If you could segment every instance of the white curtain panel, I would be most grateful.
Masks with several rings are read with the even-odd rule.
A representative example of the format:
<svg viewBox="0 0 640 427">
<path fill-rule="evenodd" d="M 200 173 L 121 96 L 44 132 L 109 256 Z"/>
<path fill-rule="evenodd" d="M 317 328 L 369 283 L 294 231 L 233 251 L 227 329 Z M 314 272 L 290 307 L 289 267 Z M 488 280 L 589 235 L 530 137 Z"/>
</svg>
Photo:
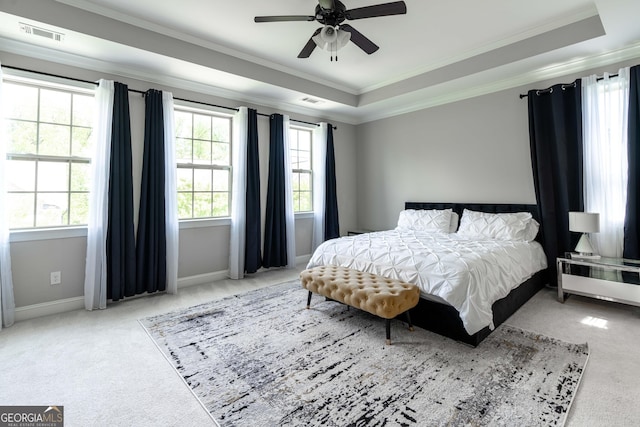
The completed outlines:
<svg viewBox="0 0 640 427">
<path fill-rule="evenodd" d="M 314 216 L 312 240 L 312 252 L 324 241 L 325 227 L 326 171 L 327 138 L 328 130 L 328 124 L 323 122 L 314 130 L 313 137 L 312 155 L 313 161 L 313 202 Z"/>
<path fill-rule="evenodd" d="M 165 155 L 165 187 L 166 241 L 166 267 L 167 293 L 173 294 L 177 293 L 178 279 L 179 235 L 179 226 L 177 202 L 177 173 L 175 132 L 174 103 L 173 97 L 171 92 L 163 91 L 163 111 Z"/>
<path fill-rule="evenodd" d="M 15 317 L 15 306 L 11 265 L 9 232 L 7 220 L 6 184 L 6 178 L 5 174 L 7 169 L 5 165 L 8 141 L 3 119 L 4 113 L 0 118 L 0 328 L 10 326 L 14 323 Z M 2 90 L 3 80 L 3 75 L 0 67 L 0 113 L 4 112 L 3 107 L 3 94 Z"/>
<path fill-rule="evenodd" d="M 295 220 L 293 202 L 292 171 L 292 166 L 290 152 L 290 138 L 289 134 L 290 124 L 290 120 L 288 115 L 283 115 L 284 152 L 285 178 L 285 191 L 286 227 L 287 253 L 287 268 L 296 268 L 295 226 Z"/>
<path fill-rule="evenodd" d="M 627 135 L 629 88 L 629 66 L 619 70 L 617 77 L 611 77 L 607 72 L 599 81 L 595 74 L 582 79 L 583 124 L 584 184 L 585 211 L 600 213 L 600 233 L 591 233 L 590 238 L 596 252 L 602 256 L 615 257 L 622 257 L 628 169 L 627 148 Z"/>
<path fill-rule="evenodd" d="M 112 124 L 113 116 L 114 82 L 101 79 L 95 94 L 94 126 L 91 136 L 94 149 L 91 164 L 91 183 L 89 199 L 89 215 L 84 288 L 85 308 L 89 310 L 106 308 L 107 292 L 107 276 L 106 244 L 108 225 L 108 203 Z"/>
<path fill-rule="evenodd" d="M 240 279 L 244 278 L 245 264 L 246 222 L 246 176 L 248 124 L 248 111 L 247 107 L 241 107 L 233 118 L 232 164 L 233 165 L 232 188 L 232 207 L 231 220 L 230 243 L 229 276 L 232 279 Z"/>
</svg>

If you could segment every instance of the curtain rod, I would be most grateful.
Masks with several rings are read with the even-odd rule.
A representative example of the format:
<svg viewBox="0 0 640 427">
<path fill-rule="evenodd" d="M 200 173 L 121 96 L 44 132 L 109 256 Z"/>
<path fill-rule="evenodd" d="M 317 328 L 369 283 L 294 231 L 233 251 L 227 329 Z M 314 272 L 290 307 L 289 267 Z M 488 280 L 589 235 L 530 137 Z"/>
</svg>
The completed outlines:
<svg viewBox="0 0 640 427">
<path fill-rule="evenodd" d="M 3 65 L 0 67 L 14 70 L 32 73 L 45 76 L 59 78 L 77 82 L 95 85 L 98 86 L 97 82 L 49 73 L 12 66 Z M 175 100 L 213 107 L 236 111 L 240 110 L 235 107 L 231 107 L 208 103 L 199 101 L 195 101 L 178 97 L 174 97 Z M 312 125 L 319 126 L 319 124 L 295 119 L 290 119 L 290 121 Z M 128 88 L 128 92 L 138 93 L 144 96 L 146 92 Z M 267 114 L 258 112 L 257 114 L 264 117 L 270 117 L 270 114 Z M 337 129 L 337 127 L 332 125 L 333 129 Z"/>
<path fill-rule="evenodd" d="M 540 90 L 536 91 L 536 95 L 553 92 L 552 91 L 554 90 L 551 88 L 546 88 L 548 89 Z M 562 86 L 563 91 L 565 87 L 569 87 L 570 86 L 575 87 L 576 84 L 575 81 L 573 83 L 569 84 L 562 85 Z M 528 94 L 520 94 L 519 97 L 521 99 L 528 97 Z M 618 74 L 612 74 L 608 76 L 611 78 L 618 77 Z M 604 79 L 604 77 L 598 77 L 597 76 L 596 81 L 600 81 Z"/>
</svg>

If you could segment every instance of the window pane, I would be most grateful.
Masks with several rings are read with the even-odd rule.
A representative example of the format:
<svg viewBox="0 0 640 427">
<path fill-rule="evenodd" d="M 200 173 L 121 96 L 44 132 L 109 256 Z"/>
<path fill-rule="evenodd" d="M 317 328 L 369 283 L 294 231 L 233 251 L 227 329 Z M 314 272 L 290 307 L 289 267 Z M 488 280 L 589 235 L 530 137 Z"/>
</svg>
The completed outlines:
<svg viewBox="0 0 640 427">
<path fill-rule="evenodd" d="M 69 224 L 73 225 L 88 224 L 89 200 L 89 193 L 74 193 L 70 195 L 71 203 L 69 218 Z"/>
<path fill-rule="evenodd" d="M 174 117 L 176 129 L 176 136 L 181 137 L 192 138 L 192 114 L 187 112 L 175 111 L 174 113 Z"/>
<path fill-rule="evenodd" d="M 177 168 L 177 191 L 193 191 L 193 169 L 183 168 Z"/>
<path fill-rule="evenodd" d="M 213 191 L 229 191 L 229 185 L 230 171 L 226 170 L 213 170 Z"/>
<path fill-rule="evenodd" d="M 292 187 L 294 192 L 296 192 L 300 190 L 300 173 L 296 172 L 293 172 L 292 177 Z"/>
<path fill-rule="evenodd" d="M 52 123 L 67 124 L 67 125 L 71 123 L 71 94 L 63 92 L 45 89 L 40 89 L 40 121 Z"/>
<path fill-rule="evenodd" d="M 9 140 L 7 150 L 9 153 L 22 154 L 37 154 L 37 123 L 33 122 L 15 121 L 7 121 L 7 126 L 8 136 Z"/>
<path fill-rule="evenodd" d="M 4 117 L 18 119 L 30 120 L 34 121 L 37 120 L 38 114 L 38 89 L 34 87 L 5 83 L 3 87 L 3 96 L 12 102 L 4 102 Z"/>
<path fill-rule="evenodd" d="M 208 170 L 196 169 L 194 172 L 194 191 L 212 191 L 212 171 Z"/>
<path fill-rule="evenodd" d="M 8 191 L 35 191 L 35 177 L 36 175 L 35 170 L 36 161 L 9 160 L 6 162 L 8 175 Z"/>
<path fill-rule="evenodd" d="M 300 210 L 300 193 L 298 192 L 294 192 L 293 195 L 293 202 L 294 212 L 299 212 Z"/>
<path fill-rule="evenodd" d="M 184 193 L 180 192 L 177 196 L 178 211 L 178 215 L 180 219 L 187 219 L 193 217 L 192 212 L 192 192 Z"/>
<path fill-rule="evenodd" d="M 213 216 L 229 216 L 229 193 L 214 193 L 213 206 Z"/>
<path fill-rule="evenodd" d="M 211 118 L 212 117 L 198 114 L 194 114 L 193 117 L 194 122 L 193 133 L 193 138 L 196 139 L 206 140 L 210 141 L 212 139 L 211 130 Z"/>
<path fill-rule="evenodd" d="M 212 204 L 212 196 L 210 192 L 203 193 L 194 193 L 194 217 L 199 218 L 212 216 L 212 212 L 211 208 Z"/>
<path fill-rule="evenodd" d="M 309 151 L 299 151 L 298 154 L 298 158 L 299 164 L 298 168 L 301 169 L 311 170 L 312 169 L 311 164 L 311 156 Z"/>
<path fill-rule="evenodd" d="M 213 140 L 217 141 L 230 142 L 230 120 L 223 118 L 218 118 L 214 117 L 212 127 L 213 125 Z"/>
<path fill-rule="evenodd" d="M 68 201 L 67 197 L 68 193 L 38 193 L 37 198 L 36 226 L 40 227 L 66 225 L 68 224 Z"/>
<path fill-rule="evenodd" d="M 193 143 L 194 158 L 193 161 L 194 164 L 202 164 L 211 165 L 211 142 L 207 141 L 202 141 L 194 140 Z"/>
<path fill-rule="evenodd" d="M 299 163 L 298 152 L 297 150 L 290 150 L 291 164 L 293 169 L 300 169 Z"/>
<path fill-rule="evenodd" d="M 94 97 L 92 96 L 73 94 L 73 126 L 79 126 L 90 127 L 92 126 L 94 107 Z"/>
<path fill-rule="evenodd" d="M 72 130 L 72 151 L 71 155 L 79 157 L 90 158 L 92 154 L 91 151 L 90 139 L 91 135 L 91 128 L 78 127 L 74 127 Z"/>
<path fill-rule="evenodd" d="M 34 226 L 34 213 L 35 193 L 28 193 L 24 194 L 20 193 L 7 193 L 7 202 L 10 207 L 8 214 L 8 220 L 9 228 L 25 228 Z"/>
<path fill-rule="evenodd" d="M 227 166 L 231 164 L 230 153 L 230 144 L 226 143 L 213 143 L 212 163 L 216 165 Z"/>
<path fill-rule="evenodd" d="M 71 186 L 70 191 L 78 192 L 79 191 L 89 191 L 90 173 L 90 164 L 86 163 L 71 163 Z"/>
<path fill-rule="evenodd" d="M 301 192 L 300 195 L 300 211 L 306 212 L 311 211 L 312 211 L 312 193 L 310 192 Z"/>
<path fill-rule="evenodd" d="M 311 191 L 311 174 L 309 173 L 301 173 L 300 175 L 299 173 L 300 183 L 300 190 L 303 191 Z"/>
<path fill-rule="evenodd" d="M 192 163 L 192 139 L 176 138 L 176 157 L 177 163 Z"/>
<path fill-rule="evenodd" d="M 68 191 L 69 179 L 69 164 L 62 162 L 48 162 L 42 161 L 38 163 L 38 176 L 37 180 L 38 186 L 38 191 Z"/>
<path fill-rule="evenodd" d="M 311 132 L 309 131 L 299 131 L 298 134 L 298 149 L 304 151 L 310 152 L 311 150 Z"/>
<path fill-rule="evenodd" d="M 45 155 L 70 156 L 70 126 L 60 125 L 42 124 L 40 125 L 39 146 L 38 154 Z"/>
</svg>

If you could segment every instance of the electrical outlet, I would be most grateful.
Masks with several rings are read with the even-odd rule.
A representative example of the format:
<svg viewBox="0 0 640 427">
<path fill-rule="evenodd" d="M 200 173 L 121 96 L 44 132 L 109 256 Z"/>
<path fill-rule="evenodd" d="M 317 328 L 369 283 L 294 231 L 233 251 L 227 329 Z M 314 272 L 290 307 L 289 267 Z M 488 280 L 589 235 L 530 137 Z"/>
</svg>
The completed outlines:
<svg viewBox="0 0 640 427">
<path fill-rule="evenodd" d="M 50 275 L 50 285 L 57 285 L 61 284 L 61 272 L 59 271 L 55 272 L 51 272 Z"/>
</svg>

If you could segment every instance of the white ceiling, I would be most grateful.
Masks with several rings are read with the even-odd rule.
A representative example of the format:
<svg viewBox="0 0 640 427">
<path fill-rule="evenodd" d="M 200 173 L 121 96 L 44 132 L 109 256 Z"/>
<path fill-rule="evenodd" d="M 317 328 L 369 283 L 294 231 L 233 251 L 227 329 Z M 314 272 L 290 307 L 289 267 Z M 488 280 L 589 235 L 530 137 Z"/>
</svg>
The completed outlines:
<svg viewBox="0 0 640 427">
<path fill-rule="evenodd" d="M 0 0 L 0 50 L 147 80 L 348 123 L 360 123 L 510 87 L 518 86 L 640 56 L 640 26 L 635 22 L 640 14 L 640 0 L 483 0 L 455 0 L 443 1 L 405 0 L 408 14 L 351 21 L 347 22 L 380 46 L 380 50 L 369 56 L 351 42 L 339 52 L 339 61 L 331 61 L 329 52 L 318 49 L 307 59 L 298 59 L 297 54 L 320 24 L 316 22 L 253 23 L 255 15 L 313 15 L 317 0 L 245 0 L 241 1 L 201 0 L 164 1 L 152 0 L 51 0 L 29 1 Z M 19 21 L 65 33 L 62 43 L 20 33 Z M 383 3 L 375 0 L 342 0 L 348 9 Z M 321 100 L 316 105 L 302 102 L 305 97 Z"/>
</svg>

